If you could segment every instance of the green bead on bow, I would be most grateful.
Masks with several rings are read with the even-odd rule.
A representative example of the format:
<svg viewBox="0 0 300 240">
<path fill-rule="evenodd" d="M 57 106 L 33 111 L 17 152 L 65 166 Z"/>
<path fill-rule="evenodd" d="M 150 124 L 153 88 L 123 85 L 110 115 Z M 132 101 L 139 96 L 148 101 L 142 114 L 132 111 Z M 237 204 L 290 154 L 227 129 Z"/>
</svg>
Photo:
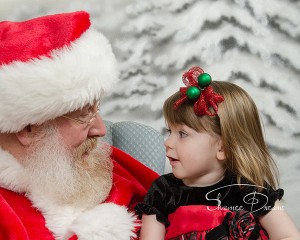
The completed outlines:
<svg viewBox="0 0 300 240">
<path fill-rule="evenodd" d="M 210 84 L 212 80 L 211 76 L 207 73 L 203 73 L 199 75 L 198 78 L 198 84 L 200 87 L 202 89 Z"/>
<path fill-rule="evenodd" d="M 197 86 L 192 86 L 188 87 L 187 91 L 186 92 L 187 97 L 192 100 L 197 99 L 200 95 L 202 90 L 211 83 L 212 79 L 210 75 L 207 73 L 203 73 L 199 75 L 197 79 L 198 79 L 198 83 L 199 87 Z"/>
<path fill-rule="evenodd" d="M 186 92 L 187 97 L 192 100 L 196 99 L 200 96 L 201 92 L 201 91 L 198 87 L 192 86 L 188 87 L 188 88 Z"/>
</svg>

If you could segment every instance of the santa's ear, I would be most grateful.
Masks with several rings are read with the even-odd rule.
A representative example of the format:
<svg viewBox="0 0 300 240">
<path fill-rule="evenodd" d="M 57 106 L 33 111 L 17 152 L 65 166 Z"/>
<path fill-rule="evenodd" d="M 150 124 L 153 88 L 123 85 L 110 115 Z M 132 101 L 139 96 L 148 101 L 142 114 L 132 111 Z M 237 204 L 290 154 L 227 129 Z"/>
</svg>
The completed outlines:
<svg viewBox="0 0 300 240">
<path fill-rule="evenodd" d="M 27 127 L 26 127 L 22 130 L 16 133 L 15 134 L 20 143 L 24 146 L 28 146 L 32 143 L 33 139 L 34 136 L 32 132 L 31 127 L 29 124 Z"/>
<path fill-rule="evenodd" d="M 226 157 L 224 149 L 222 140 L 220 139 L 218 143 L 218 146 L 217 159 L 222 161 L 226 159 Z"/>
</svg>

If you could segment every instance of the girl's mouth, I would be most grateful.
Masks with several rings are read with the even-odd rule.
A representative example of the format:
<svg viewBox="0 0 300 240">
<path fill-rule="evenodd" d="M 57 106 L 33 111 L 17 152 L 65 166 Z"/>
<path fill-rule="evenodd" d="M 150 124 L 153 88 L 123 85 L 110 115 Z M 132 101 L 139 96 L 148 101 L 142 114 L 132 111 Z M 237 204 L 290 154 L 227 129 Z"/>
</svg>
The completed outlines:
<svg viewBox="0 0 300 240">
<path fill-rule="evenodd" d="M 169 160 L 171 165 L 173 165 L 179 162 L 179 160 L 174 158 L 170 157 L 167 156 Z"/>
</svg>

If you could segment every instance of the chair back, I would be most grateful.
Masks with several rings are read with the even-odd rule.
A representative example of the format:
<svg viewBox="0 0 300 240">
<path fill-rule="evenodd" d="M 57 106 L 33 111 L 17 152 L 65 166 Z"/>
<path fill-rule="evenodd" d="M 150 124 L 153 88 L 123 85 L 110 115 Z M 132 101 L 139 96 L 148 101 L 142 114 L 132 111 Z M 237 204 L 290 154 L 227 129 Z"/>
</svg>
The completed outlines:
<svg viewBox="0 0 300 240">
<path fill-rule="evenodd" d="M 113 122 L 105 120 L 105 124 L 107 129 L 107 133 L 103 140 L 129 154 L 159 174 L 163 174 L 165 170 L 166 155 L 165 151 L 163 135 L 153 128 L 147 125 L 141 123 L 130 121 L 125 121 L 113 123 Z"/>
</svg>

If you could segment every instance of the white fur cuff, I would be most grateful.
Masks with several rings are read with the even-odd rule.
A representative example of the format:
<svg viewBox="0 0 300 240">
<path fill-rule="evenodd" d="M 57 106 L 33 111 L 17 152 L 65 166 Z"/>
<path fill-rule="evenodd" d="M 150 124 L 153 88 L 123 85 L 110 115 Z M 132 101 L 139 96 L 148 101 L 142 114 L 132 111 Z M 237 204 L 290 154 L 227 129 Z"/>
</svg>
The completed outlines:
<svg viewBox="0 0 300 240">
<path fill-rule="evenodd" d="M 104 203 L 99 205 L 94 208 L 88 210 L 81 214 L 72 224 L 69 231 L 68 236 L 69 238 L 72 234 L 76 234 L 79 240 L 129 240 L 135 236 L 134 230 L 138 225 L 136 217 L 133 213 L 129 213 L 125 207 L 121 206 L 111 203 Z"/>
</svg>

